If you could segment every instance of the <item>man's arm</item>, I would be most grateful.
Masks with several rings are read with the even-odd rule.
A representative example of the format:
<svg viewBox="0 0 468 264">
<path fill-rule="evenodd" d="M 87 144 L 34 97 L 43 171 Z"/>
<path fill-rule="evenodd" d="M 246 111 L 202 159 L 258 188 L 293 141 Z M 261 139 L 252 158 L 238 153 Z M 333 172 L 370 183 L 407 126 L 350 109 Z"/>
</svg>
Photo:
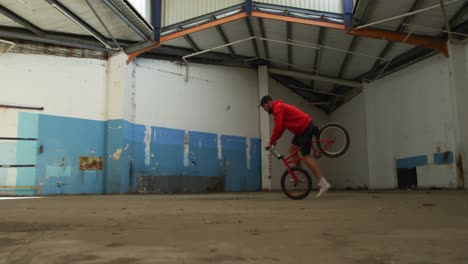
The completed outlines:
<svg viewBox="0 0 468 264">
<path fill-rule="evenodd" d="M 285 130 L 283 122 L 284 114 L 284 105 L 280 104 L 277 104 L 274 110 L 273 108 L 274 114 L 274 127 L 272 135 L 270 141 L 270 145 L 275 145 L 277 140 L 281 137 Z"/>
</svg>

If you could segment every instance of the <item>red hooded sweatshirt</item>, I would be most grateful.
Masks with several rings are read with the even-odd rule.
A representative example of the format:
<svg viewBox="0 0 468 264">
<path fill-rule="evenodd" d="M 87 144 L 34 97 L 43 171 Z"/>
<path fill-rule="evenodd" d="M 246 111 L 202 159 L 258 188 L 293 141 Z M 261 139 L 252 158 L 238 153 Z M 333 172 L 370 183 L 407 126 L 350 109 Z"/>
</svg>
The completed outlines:
<svg viewBox="0 0 468 264">
<path fill-rule="evenodd" d="M 307 127 L 312 120 L 309 115 L 305 113 L 296 107 L 295 106 L 283 103 L 280 99 L 272 103 L 272 113 L 274 117 L 274 126 L 273 133 L 270 140 L 270 145 L 276 144 L 276 142 L 283 134 L 285 129 L 287 129 L 295 135 L 301 134 Z"/>
</svg>

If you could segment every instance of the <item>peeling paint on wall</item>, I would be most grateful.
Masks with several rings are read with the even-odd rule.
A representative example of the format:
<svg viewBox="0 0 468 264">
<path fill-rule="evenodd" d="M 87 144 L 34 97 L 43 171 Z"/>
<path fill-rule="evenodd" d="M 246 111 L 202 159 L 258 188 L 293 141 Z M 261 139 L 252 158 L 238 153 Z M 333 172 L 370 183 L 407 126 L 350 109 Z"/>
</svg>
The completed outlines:
<svg viewBox="0 0 468 264">
<path fill-rule="evenodd" d="M 247 169 L 250 169 L 250 148 L 251 142 L 250 138 L 247 138 L 246 141 L 246 163 Z"/>
<path fill-rule="evenodd" d="M 190 165 L 189 156 L 189 133 L 186 129 L 184 137 L 184 166 L 187 167 Z"/>
<path fill-rule="evenodd" d="M 112 156 L 114 160 L 119 160 L 122 153 L 122 149 L 118 149 Z"/>
<path fill-rule="evenodd" d="M 136 79 L 137 81 L 136 74 L 136 69 L 137 67 L 136 63 L 131 65 L 132 69 L 131 74 L 131 82 L 130 101 L 130 119 L 131 121 L 135 121 L 136 117 L 136 102 L 135 98 L 136 90 Z"/>
<path fill-rule="evenodd" d="M 147 125 L 146 127 L 144 140 L 145 144 L 145 164 L 148 165 L 152 162 L 149 161 L 151 160 L 150 155 L 150 151 L 151 151 L 150 147 L 151 135 L 152 131 L 151 126 Z"/>
<path fill-rule="evenodd" d="M 457 154 L 456 159 L 457 177 L 457 186 L 459 189 L 463 189 L 465 184 L 464 170 L 463 167 L 463 158 L 461 154 Z"/>
<path fill-rule="evenodd" d="M 222 160 L 222 149 L 221 136 L 222 135 L 218 134 L 217 145 L 218 145 L 217 149 L 218 147 L 218 159 L 221 160 Z"/>
</svg>

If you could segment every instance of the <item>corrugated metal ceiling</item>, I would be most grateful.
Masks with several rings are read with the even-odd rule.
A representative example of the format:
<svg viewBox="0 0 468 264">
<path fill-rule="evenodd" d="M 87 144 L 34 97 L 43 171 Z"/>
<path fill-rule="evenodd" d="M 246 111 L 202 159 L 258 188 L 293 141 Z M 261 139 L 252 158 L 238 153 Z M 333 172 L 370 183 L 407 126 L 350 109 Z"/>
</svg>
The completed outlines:
<svg viewBox="0 0 468 264">
<path fill-rule="evenodd" d="M 25 2 L 14 0 L 2 0 L 1 5 L 45 31 L 56 32 L 79 35 L 92 35 L 73 21 L 52 5 L 44 0 L 30 1 Z M 108 7 L 101 1 L 89 1 L 111 33 L 116 39 L 136 41 L 140 41 L 143 39 L 137 34 L 120 18 Z M 67 0 L 63 0 L 59 2 L 104 36 L 110 38 L 107 32 L 85 1 Z M 142 31 L 148 36 L 152 36 L 152 29 L 147 22 L 143 21 L 139 15 L 134 12 L 126 1 L 120 0 L 111 0 L 122 12 L 131 21 Z M 24 28 L 18 24 L 5 16 L 0 15 L 0 26 Z"/>
<path fill-rule="evenodd" d="M 264 3 L 278 5 L 307 9 L 335 13 L 343 13 L 342 0 L 316 0 L 312 1 L 308 0 L 258 0 L 255 2 Z"/>
<path fill-rule="evenodd" d="M 304 43 L 312 43 L 316 44 L 318 39 L 320 28 L 318 27 L 313 27 L 305 25 L 293 23 L 291 27 L 291 40 L 297 43 L 299 42 Z M 296 65 L 309 69 L 309 71 L 314 72 L 315 66 L 315 60 L 318 50 L 297 46 L 292 46 L 292 62 Z M 292 70 L 304 70 L 297 68 L 293 67 Z"/>
<path fill-rule="evenodd" d="M 163 17 L 162 26 L 167 26 L 196 17 L 200 16 L 222 9 L 239 4 L 246 2 L 243 0 L 225 0 L 221 1 L 217 0 L 190 0 L 190 7 L 188 7 L 188 0 L 163 0 Z"/>
<path fill-rule="evenodd" d="M 320 61 L 321 61 L 318 73 L 329 76 L 336 76 L 347 53 L 329 49 L 321 49 Z M 332 29 L 326 29 L 324 40 L 324 46 L 330 47 L 343 50 L 347 50 L 348 47 L 352 40 L 353 36 L 345 33 L 344 31 Z"/>
<path fill-rule="evenodd" d="M 221 28 L 225 34 L 229 42 L 232 42 L 238 40 L 245 39 L 251 37 L 249 32 L 247 29 L 247 19 L 241 19 L 222 25 Z M 249 57 L 255 57 L 255 50 L 252 41 L 246 41 L 248 42 L 243 42 L 232 46 L 234 52 L 238 55 Z"/>
<path fill-rule="evenodd" d="M 353 54 L 350 59 L 348 66 L 344 73 L 343 78 L 348 79 L 353 79 L 365 72 L 369 71 L 373 67 L 376 62 L 375 58 L 368 57 L 360 55 L 359 54 L 364 54 L 372 56 L 378 57 L 381 51 L 387 45 L 387 41 L 381 40 L 364 38 L 360 37 L 357 47 L 354 52 L 358 54 Z M 381 62 L 385 62 L 382 59 Z"/>
<path fill-rule="evenodd" d="M 390 1 L 376 0 L 362 0 L 356 11 L 356 17 L 360 18 L 364 11 L 366 4 L 371 1 L 375 1 L 375 9 L 368 19 L 369 23 L 374 22 L 408 13 L 416 0 L 394 0 Z M 442 13 L 441 8 L 436 8 L 414 15 L 408 24 L 416 26 L 412 34 L 418 34 L 432 36 L 437 36 L 441 34 L 439 30 L 444 27 L 445 23 Z M 457 1 L 446 5 L 446 8 L 449 19 L 453 17 L 468 1 L 468 0 L 459 0 Z M 391 30 L 395 30 L 403 23 L 404 17 L 374 25 L 376 27 Z M 420 6 L 415 10 L 419 10 L 440 4 L 440 0 L 422 0 Z M 406 28 L 406 32 L 410 31 L 411 26 Z M 461 21 L 465 21 L 468 17 Z M 427 27 L 433 29 L 422 28 Z"/>
</svg>

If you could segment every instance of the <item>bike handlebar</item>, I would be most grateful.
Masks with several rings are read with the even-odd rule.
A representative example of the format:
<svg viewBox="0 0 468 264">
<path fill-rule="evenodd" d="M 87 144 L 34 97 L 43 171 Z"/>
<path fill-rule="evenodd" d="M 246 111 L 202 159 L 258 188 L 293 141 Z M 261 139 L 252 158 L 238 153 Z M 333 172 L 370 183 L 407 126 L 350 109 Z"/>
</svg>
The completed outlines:
<svg viewBox="0 0 468 264">
<path fill-rule="evenodd" d="M 272 154 L 279 160 L 283 159 L 285 157 L 279 153 L 274 146 L 271 146 L 270 149 L 271 154 Z"/>
</svg>

